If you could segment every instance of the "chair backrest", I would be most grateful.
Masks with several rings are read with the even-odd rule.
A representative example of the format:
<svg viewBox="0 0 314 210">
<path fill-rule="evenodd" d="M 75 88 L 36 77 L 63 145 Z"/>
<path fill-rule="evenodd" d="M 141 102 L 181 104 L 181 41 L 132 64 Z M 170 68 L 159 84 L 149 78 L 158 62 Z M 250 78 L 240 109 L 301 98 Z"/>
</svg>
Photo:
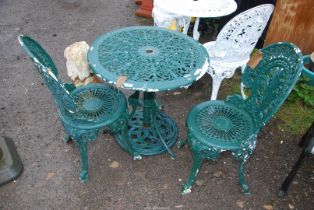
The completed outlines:
<svg viewBox="0 0 314 210">
<path fill-rule="evenodd" d="M 239 14 L 233 18 L 222 28 L 217 37 L 215 45 L 215 49 L 224 50 L 228 53 L 226 56 L 230 57 L 234 56 L 248 59 L 250 54 L 254 48 L 266 25 L 273 11 L 274 7 L 272 4 L 263 4 L 250 9 L 243 12 Z"/>
<path fill-rule="evenodd" d="M 242 77 L 242 81 L 246 88 L 250 89 L 250 93 L 248 97 L 244 102 L 248 111 L 250 112 L 254 119 L 257 129 L 258 129 L 265 125 L 278 110 L 292 90 L 300 75 L 303 67 L 303 61 L 301 52 L 298 47 L 290 43 L 284 42 L 272 44 L 260 50 L 263 54 L 263 58 L 257 66 L 253 70 L 247 65 Z"/>
<path fill-rule="evenodd" d="M 76 108 L 75 104 L 72 97 L 70 95 L 59 78 L 58 75 L 58 71 L 50 56 L 47 53 L 36 41 L 29 37 L 21 34 L 18 38 L 20 44 L 30 57 L 44 82 L 50 91 L 55 100 L 58 107 L 61 112 L 66 111 L 74 112 Z"/>
</svg>

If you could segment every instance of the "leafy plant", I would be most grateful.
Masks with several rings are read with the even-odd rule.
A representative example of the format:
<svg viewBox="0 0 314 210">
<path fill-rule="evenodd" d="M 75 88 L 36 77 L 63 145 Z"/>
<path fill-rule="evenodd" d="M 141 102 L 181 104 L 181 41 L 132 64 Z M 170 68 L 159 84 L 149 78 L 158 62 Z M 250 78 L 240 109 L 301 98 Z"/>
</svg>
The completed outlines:
<svg viewBox="0 0 314 210">
<path fill-rule="evenodd" d="M 278 126 L 281 129 L 293 134 L 300 134 L 304 133 L 309 126 L 310 126 L 313 121 L 314 117 L 314 86 L 308 84 L 309 79 L 305 77 L 300 77 L 300 78 L 293 90 L 289 96 L 286 103 L 283 105 L 275 117 L 280 119 Z"/>
<path fill-rule="evenodd" d="M 287 102 L 285 102 L 283 106 L 280 109 L 276 116 L 277 120 L 279 118 L 280 120 L 277 125 L 278 128 L 283 131 L 298 135 L 302 134 L 306 131 L 313 121 L 314 117 L 314 109 L 304 104 L 301 100 L 292 102 L 290 99 L 291 95 L 290 95 Z"/>
<path fill-rule="evenodd" d="M 304 103 L 305 104 L 311 107 L 314 107 L 314 86 L 313 86 L 308 83 L 309 79 L 305 77 L 300 77 L 300 78 L 293 90 L 290 97 L 289 96 L 289 100 L 295 101 L 302 100 Z"/>
</svg>

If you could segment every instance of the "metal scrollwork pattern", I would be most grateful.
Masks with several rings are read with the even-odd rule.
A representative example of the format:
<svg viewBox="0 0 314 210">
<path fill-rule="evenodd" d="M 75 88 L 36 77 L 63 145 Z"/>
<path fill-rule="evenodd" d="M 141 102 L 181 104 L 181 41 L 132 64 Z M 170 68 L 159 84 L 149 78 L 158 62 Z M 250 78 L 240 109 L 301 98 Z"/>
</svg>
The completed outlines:
<svg viewBox="0 0 314 210">
<path fill-rule="evenodd" d="M 21 45 L 26 51 L 33 61 L 42 78 L 55 100 L 59 110 L 59 115 L 63 124 L 67 134 L 66 141 L 73 139 L 80 151 L 82 166 L 80 176 L 80 180 L 83 182 L 88 180 L 88 171 L 87 142 L 96 140 L 100 129 L 106 128 L 115 131 L 126 130 L 126 127 L 128 116 L 126 100 L 123 94 L 117 90 L 101 84 L 92 84 L 79 88 L 75 89 L 73 85 L 62 83 L 58 76 L 58 72 L 51 58 L 41 46 L 34 40 L 29 37 L 22 35 L 18 37 Z M 123 143 L 128 146 L 127 149 L 131 154 L 137 158 L 140 157 L 134 153 L 133 149 L 128 143 L 129 139 L 123 138 Z"/>
<path fill-rule="evenodd" d="M 245 87 L 250 89 L 250 95 L 245 99 L 238 95 L 229 96 L 225 101 L 208 101 L 195 106 L 189 114 L 187 123 L 188 131 L 188 142 L 191 148 L 193 156 L 193 165 L 188 179 L 183 188 L 183 194 L 190 192 L 193 183 L 200 168 L 203 158 L 211 159 L 226 150 L 231 151 L 235 159 L 239 161 L 239 180 L 242 193 L 249 194 L 249 187 L 245 180 L 244 171 L 244 164 L 253 152 L 256 146 L 258 132 L 277 111 L 289 94 L 297 81 L 303 68 L 303 61 L 301 52 L 295 45 L 288 43 L 276 43 L 262 49 L 263 58 L 255 69 L 246 68 L 242 78 Z"/>
<path fill-rule="evenodd" d="M 248 59 L 250 54 L 254 48 L 266 25 L 273 11 L 274 7 L 272 4 L 265 4 L 250 9 L 239 14 L 232 19 L 222 28 L 217 37 L 215 45 L 216 50 L 226 52 L 223 59 L 228 59 L 229 62 L 237 62 L 240 57 L 244 56 Z"/>
<path fill-rule="evenodd" d="M 211 139 L 211 141 L 217 140 L 220 144 L 222 141 L 227 142 L 231 142 L 235 144 L 239 144 L 249 136 L 253 130 L 254 125 L 251 117 L 247 113 L 240 110 L 233 106 L 228 106 L 226 103 L 208 103 L 208 105 L 201 109 L 195 117 L 195 123 L 198 124 L 198 128 L 202 134 Z"/>
<path fill-rule="evenodd" d="M 156 27 L 128 27 L 105 34 L 96 40 L 88 54 L 88 58 L 94 71 L 100 76 L 109 81 L 115 83 L 117 80 L 118 76 L 126 76 L 127 80 L 122 86 L 122 88 L 152 92 L 171 89 L 191 84 L 191 82 L 197 80 L 205 73 L 208 66 L 208 59 L 206 51 L 201 45 L 194 40 L 182 34 L 177 32 Z"/>
<path fill-rule="evenodd" d="M 119 97 L 118 90 L 113 89 L 109 87 L 105 89 L 103 85 L 99 85 L 93 84 L 79 89 L 74 91 L 71 94 L 76 105 L 76 113 L 69 113 L 71 117 L 77 119 L 81 119 L 89 121 L 96 123 L 100 121 L 106 121 L 111 119 L 113 115 L 117 112 L 120 106 L 123 106 Z"/>
<path fill-rule="evenodd" d="M 204 46 L 208 52 L 211 60 L 210 66 L 207 73 L 210 74 L 213 79 L 213 87 L 211 100 L 216 100 L 219 88 L 223 79 L 227 78 L 231 78 L 238 67 L 244 68 L 250 57 L 250 53 L 252 52 L 268 21 L 273 11 L 274 7 L 272 4 L 265 4 L 250 9 L 237 15 L 224 26 L 219 33 L 216 41 L 205 43 Z"/>
<path fill-rule="evenodd" d="M 226 151 L 221 149 L 204 143 L 194 136 L 193 135 L 193 134 L 189 132 L 188 139 L 188 143 L 192 151 L 198 154 L 203 158 L 201 159 L 217 160 L 215 159 L 219 158 L 221 152 Z"/>
<path fill-rule="evenodd" d="M 39 44 L 29 37 L 25 36 L 20 36 L 19 41 L 22 47 L 26 50 L 28 54 L 30 54 L 32 60 L 41 77 L 50 91 L 54 98 L 60 111 L 60 112 L 64 113 L 69 111 L 74 112 L 76 108 L 73 100 L 64 86 L 60 81 L 58 77 L 58 71 L 50 56 L 46 52 Z"/>
<path fill-rule="evenodd" d="M 275 114 L 286 98 L 287 98 L 298 79 L 301 73 L 303 64 L 302 59 L 302 55 L 299 48 L 289 43 L 282 43 L 278 44 L 274 44 L 261 50 L 263 54 L 263 59 L 255 69 L 247 67 L 242 78 L 242 81 L 246 88 L 250 90 L 251 94 L 245 101 L 245 105 L 255 121 L 258 129 L 267 123 L 270 118 Z"/>
</svg>

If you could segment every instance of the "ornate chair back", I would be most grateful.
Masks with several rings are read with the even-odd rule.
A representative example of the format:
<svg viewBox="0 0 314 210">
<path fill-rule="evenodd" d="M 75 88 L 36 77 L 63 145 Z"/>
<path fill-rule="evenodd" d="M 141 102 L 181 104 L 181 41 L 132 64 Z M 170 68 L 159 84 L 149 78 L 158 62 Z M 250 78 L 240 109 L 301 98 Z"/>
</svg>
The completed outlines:
<svg viewBox="0 0 314 210">
<path fill-rule="evenodd" d="M 272 4 L 263 4 L 250 9 L 243 12 L 239 14 L 230 20 L 221 30 L 218 35 L 216 40 L 215 47 L 217 50 L 226 52 L 225 56 L 230 58 L 231 62 L 233 55 L 235 61 L 242 59 L 249 59 L 250 54 L 253 50 L 267 23 L 273 11 L 274 7 Z"/>
<path fill-rule="evenodd" d="M 246 88 L 248 88 L 250 93 L 248 97 L 244 102 L 248 111 L 250 112 L 255 122 L 256 129 L 258 129 L 265 125 L 278 110 L 292 90 L 300 75 L 303 67 L 303 61 L 301 52 L 298 47 L 290 43 L 276 43 L 278 44 L 273 44 L 266 47 L 261 50 L 263 54 L 263 58 L 259 64 L 253 69 L 247 66 L 242 77 L 242 81 Z"/>
<path fill-rule="evenodd" d="M 58 71 L 50 56 L 47 53 L 36 41 L 31 38 L 27 36 L 22 35 L 18 37 L 18 39 L 21 45 L 30 57 L 39 73 L 45 84 L 48 88 L 54 98 L 59 110 L 61 113 L 68 112 L 75 112 L 76 106 L 73 99 L 70 95 L 68 90 L 65 88 L 65 84 L 62 83 L 58 76 Z"/>
</svg>

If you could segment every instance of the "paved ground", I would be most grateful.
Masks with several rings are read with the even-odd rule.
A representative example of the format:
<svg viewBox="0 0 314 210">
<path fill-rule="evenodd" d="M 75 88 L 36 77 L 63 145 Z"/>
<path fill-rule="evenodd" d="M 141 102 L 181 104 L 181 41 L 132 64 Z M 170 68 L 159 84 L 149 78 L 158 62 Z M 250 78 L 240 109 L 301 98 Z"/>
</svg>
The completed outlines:
<svg viewBox="0 0 314 210">
<path fill-rule="evenodd" d="M 191 156 L 187 147 L 181 150 L 173 149 L 177 155 L 176 160 L 171 160 L 167 154 L 144 158 L 140 161 L 135 161 L 116 144 L 111 136 L 101 134 L 97 142 L 89 144 L 90 170 L 90 182 L 83 184 L 79 183 L 80 158 L 74 145 L 63 143 L 63 129 L 58 117 L 54 103 L 47 89 L 41 85 L 40 77 L 33 71 L 33 66 L 19 46 L 16 38 L 18 34 L 27 34 L 38 40 L 53 57 L 63 79 L 67 79 L 65 72 L 64 48 L 75 41 L 86 40 L 89 44 L 99 35 L 117 28 L 134 25 L 151 25 L 151 21 L 133 16 L 136 6 L 132 0 L 52 0 L 48 1 L 36 0 L 0 0 L 0 64 L 0 133 L 10 137 L 14 140 L 25 167 L 23 174 L 15 181 L 0 187 L 0 209 L 272 209 L 314 209 L 314 168 L 311 164 L 313 157 L 306 161 L 291 187 L 288 197 L 284 199 L 278 199 L 276 193 L 286 174 L 294 163 L 300 151 L 296 145 L 298 136 L 291 136 L 288 132 L 277 130 L 276 119 L 272 121 L 261 131 L 256 151 L 246 165 L 247 177 L 253 195 L 245 196 L 240 193 L 237 176 L 237 162 L 232 159 L 230 154 L 224 154 L 218 162 L 205 162 L 191 194 L 186 196 L 180 195 L 180 186 L 187 177 L 191 164 Z M 180 128 L 180 138 L 185 137 L 185 117 L 192 105 L 208 99 L 210 95 L 210 78 L 206 75 L 193 87 L 188 90 L 177 90 L 182 94 L 164 93 L 158 95 L 161 102 L 165 107 L 165 111 L 173 117 Z M 220 98 L 229 93 L 232 82 L 238 82 L 238 77 L 224 82 Z"/>
</svg>

